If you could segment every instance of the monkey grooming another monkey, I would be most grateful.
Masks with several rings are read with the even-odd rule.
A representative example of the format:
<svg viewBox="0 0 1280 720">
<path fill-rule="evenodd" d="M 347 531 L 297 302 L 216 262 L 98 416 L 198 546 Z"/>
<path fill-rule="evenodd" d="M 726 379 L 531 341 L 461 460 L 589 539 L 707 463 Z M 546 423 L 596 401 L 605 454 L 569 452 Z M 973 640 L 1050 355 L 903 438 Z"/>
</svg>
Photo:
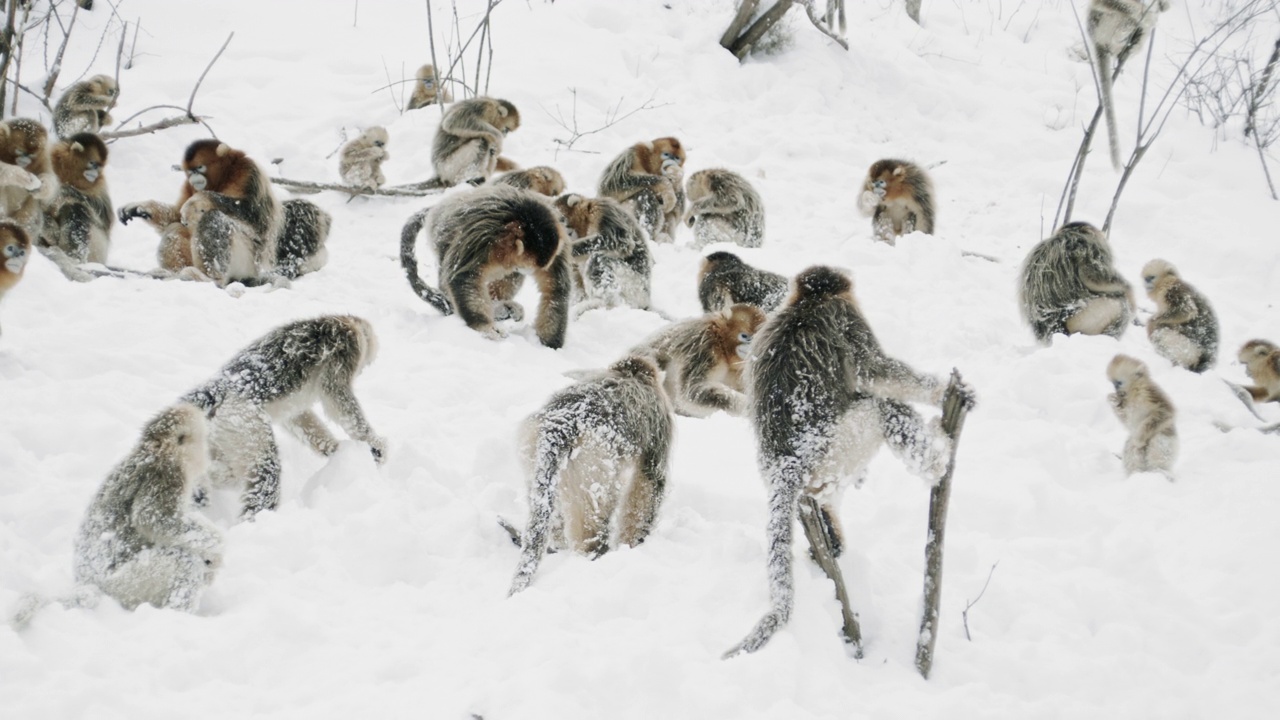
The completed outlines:
<svg viewBox="0 0 1280 720">
<path fill-rule="evenodd" d="M 1048 344 L 1054 333 L 1121 336 L 1131 319 L 1135 305 L 1130 285 L 1115 268 L 1107 238 L 1089 223 L 1073 222 L 1062 227 L 1054 235 L 1038 244 L 1030 251 L 1021 270 L 1020 307 L 1036 338 L 1043 344 Z"/>
<path fill-rule="evenodd" d="M 739 174 L 723 169 L 710 169 L 694 172 L 687 180 L 687 196 L 690 203 L 686 222 L 693 230 L 695 239 L 691 246 L 696 249 L 715 242 L 730 242 L 744 247 L 757 248 L 762 245 L 765 225 L 764 207 L 760 196 L 747 180 Z"/>
<path fill-rule="evenodd" d="M 216 527 L 191 507 L 192 492 L 206 465 L 208 452 L 205 414 L 189 403 L 180 403 L 156 416 L 144 427 L 136 448 L 108 476 L 90 503 L 76 539 L 74 549 L 74 573 L 77 584 L 95 586 L 130 610 L 144 603 L 191 612 L 197 608 L 201 594 L 212 582 L 222 560 L 222 535 Z"/>
<path fill-rule="evenodd" d="M 1114 74 L 1132 52 L 1139 48 L 1156 23 L 1159 13 L 1169 9 L 1170 0 L 1091 0 L 1087 21 L 1088 36 L 1093 44 L 1103 107 L 1107 126 L 1111 160 L 1115 170 L 1122 168 L 1113 96 Z"/>
<path fill-rule="evenodd" d="M 745 263 L 737 256 L 729 252 L 717 251 L 705 257 L 699 272 L 698 297 L 704 312 L 710 312 L 739 303 L 752 304 L 768 314 L 777 308 L 787 296 L 789 282 L 785 276 L 755 268 Z"/>
<path fill-rule="evenodd" d="M 524 310 L 514 299 L 526 272 L 533 275 L 542 296 L 534 326 L 539 340 L 549 348 L 562 348 L 566 334 L 572 285 L 568 262 L 561 251 L 564 233 L 552 208 L 541 195 L 504 185 L 496 185 L 450 196 L 432 208 L 418 212 L 407 221 L 401 233 L 401 264 L 415 293 L 446 316 L 457 312 L 466 325 L 492 339 L 505 338 L 506 332 L 493 323 L 501 319 L 523 320 Z M 437 255 L 440 290 L 427 285 L 419 276 L 416 253 L 417 237 L 424 224 Z"/>
<path fill-rule="evenodd" d="M 546 551 L 559 540 L 573 551 L 595 559 L 620 543 L 634 547 L 644 541 L 653 527 L 665 490 L 673 426 L 671 405 L 662 388 L 658 370 L 649 358 L 632 355 L 613 364 L 606 372 L 557 392 L 542 409 L 525 419 L 519 428 L 520 450 L 529 482 L 530 513 L 519 560 L 509 593 L 513 595 L 528 587 Z"/>
<path fill-rule="evenodd" d="M 1182 281 L 1174 267 L 1166 261 L 1157 259 L 1147 263 L 1141 272 L 1148 295 L 1157 305 L 1157 312 L 1147 322 L 1147 334 L 1158 354 L 1177 365 L 1198 373 L 1204 372 L 1216 362 L 1219 340 L 1219 328 L 1216 316 L 1206 297 L 1190 285 Z"/>
<path fill-rule="evenodd" d="M 1150 378 L 1147 366 L 1135 358 L 1118 353 L 1108 365 L 1107 374 L 1116 391 L 1107 397 L 1117 416 L 1130 432 L 1123 451 L 1123 462 L 1126 473 L 1159 471 L 1168 476 L 1178 451 L 1174 406 L 1167 396 Z"/>
<path fill-rule="evenodd" d="M 650 355 L 664 374 L 664 387 L 678 414 L 695 417 L 705 417 L 720 409 L 732 415 L 744 415 L 747 407 L 743 376 L 753 337 L 765 320 L 765 313 L 753 305 L 739 304 L 709 313 L 703 317 L 682 321 L 661 330 L 630 351 L 634 355 Z"/>
<path fill-rule="evenodd" d="M 634 216 L 651 239 L 660 243 L 669 243 L 674 241 L 674 226 L 684 214 L 684 194 L 682 176 L 685 152 L 679 140 L 672 136 L 635 144 L 624 151 L 609 164 L 600 179 L 598 195 L 616 199 Z M 667 222 L 674 216 L 675 223 Z"/>
<path fill-rule="evenodd" d="M 763 326 L 752 342 L 748 384 L 758 450 L 758 463 L 767 486 L 769 519 L 766 527 L 770 608 L 745 639 L 724 656 L 759 650 L 788 622 L 794 601 L 791 544 L 801 493 L 817 499 L 820 523 L 829 545 L 838 553 L 843 543 L 835 512 L 845 481 L 862 476 L 881 444 L 887 444 L 912 472 L 934 483 L 947 471 L 952 445 L 936 418 L 927 424 L 908 403 L 918 402 L 941 406 L 946 389 L 943 381 L 920 373 L 884 353 L 855 302 L 851 278 L 834 268 L 815 266 L 797 275 L 791 297 Z M 961 386 L 965 404 L 972 405 L 972 390 Z"/>
<path fill-rule="evenodd" d="M 930 178 L 922 167 L 904 160 L 894 159 L 883 159 L 874 163 L 869 169 L 858 204 L 863 214 L 872 217 L 875 239 L 894 245 L 898 236 L 916 231 L 932 235 L 935 227 L 935 210 L 933 186 Z"/>
<path fill-rule="evenodd" d="M 272 429 L 272 420 L 280 422 L 321 455 L 332 455 L 339 445 L 312 408 L 318 400 L 327 415 L 353 439 L 367 443 L 379 464 L 385 460 L 385 441 L 373 432 L 354 393 L 353 380 L 377 356 L 378 342 L 370 322 L 356 316 L 337 315 L 292 322 L 276 328 L 235 355 L 211 380 L 188 393 L 183 399 L 214 415 L 211 425 L 210 444 L 212 459 L 210 480 L 217 485 L 243 488 L 243 517 L 250 518 L 260 511 L 275 509 L 280 499 L 280 457 Z"/>
</svg>

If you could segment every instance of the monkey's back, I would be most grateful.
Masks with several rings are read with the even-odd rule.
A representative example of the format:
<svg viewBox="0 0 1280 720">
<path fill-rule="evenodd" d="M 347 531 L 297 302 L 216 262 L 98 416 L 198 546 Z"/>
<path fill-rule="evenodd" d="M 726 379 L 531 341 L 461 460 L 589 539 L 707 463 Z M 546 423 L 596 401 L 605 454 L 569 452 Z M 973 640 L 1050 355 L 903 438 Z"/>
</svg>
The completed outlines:
<svg viewBox="0 0 1280 720">
<path fill-rule="evenodd" d="M 739 262 L 717 263 L 712 270 L 704 274 L 699 283 L 698 296 L 704 312 L 710 312 L 725 304 L 747 303 L 758 307 L 767 313 L 771 312 L 786 299 L 789 283 L 785 276 L 749 266 Z M 727 297 L 728 303 L 722 302 Z"/>
<path fill-rule="evenodd" d="M 751 400 L 757 438 L 762 454 L 767 457 L 793 457 L 805 464 L 813 462 L 824 454 L 834 426 L 860 396 L 852 388 L 851 379 L 856 371 L 856 356 L 859 351 L 848 339 L 852 336 L 862 336 L 874 342 L 864 320 L 850 303 L 838 297 L 801 299 L 779 311 L 761 330 L 753 342 L 750 370 Z"/>
<path fill-rule="evenodd" d="M 261 405 L 294 393 L 306 383 L 314 379 L 317 367 L 330 363 L 338 364 L 348 373 L 354 373 L 361 356 L 361 339 L 356 317 L 331 316 L 293 322 L 277 328 L 248 346 L 227 363 L 212 380 L 188 394 L 183 399 L 207 410 L 230 398 L 234 398 Z"/>
<path fill-rule="evenodd" d="M 1066 332 L 1066 320 L 1083 307 L 1088 299 L 1096 297 L 1124 297 L 1124 293 L 1098 293 L 1089 288 L 1082 276 L 1082 270 L 1098 270 L 1128 286 L 1114 269 L 1111 253 L 1098 230 L 1084 223 L 1071 223 L 1036 245 L 1027 256 L 1020 275 L 1020 302 L 1024 316 L 1039 339 L 1044 340 L 1056 332 Z"/>
</svg>

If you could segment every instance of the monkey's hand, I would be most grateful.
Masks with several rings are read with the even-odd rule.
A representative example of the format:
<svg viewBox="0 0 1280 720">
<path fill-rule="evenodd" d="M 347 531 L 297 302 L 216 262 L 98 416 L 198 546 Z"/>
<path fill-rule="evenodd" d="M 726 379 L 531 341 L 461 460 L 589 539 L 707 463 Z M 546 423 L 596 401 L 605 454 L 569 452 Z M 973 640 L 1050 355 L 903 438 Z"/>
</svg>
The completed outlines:
<svg viewBox="0 0 1280 720">
<path fill-rule="evenodd" d="M 151 220 L 152 216 L 150 212 L 143 208 L 142 204 L 135 203 L 126 205 L 120 208 L 118 212 L 118 217 L 121 223 L 127 225 L 133 218 L 140 218 L 146 220 Z"/>
<path fill-rule="evenodd" d="M 669 181 L 657 184 L 659 188 L 658 193 L 662 208 L 664 213 L 669 212 L 676 207 L 677 199 L 672 183 Z"/>
<path fill-rule="evenodd" d="M 874 192 L 869 190 L 865 190 L 859 195 L 858 202 L 859 211 L 866 216 L 872 215 L 881 202 L 881 197 Z"/>
<path fill-rule="evenodd" d="M 368 441 L 373 458 L 378 465 L 383 465 L 386 461 L 386 443 L 385 439 L 377 436 L 373 436 Z"/>
<path fill-rule="evenodd" d="M 34 192 L 42 186 L 43 182 L 39 177 L 15 165 L 0 162 L 0 185 L 18 187 L 29 192 Z"/>
<path fill-rule="evenodd" d="M 506 331 L 498 327 L 490 325 L 490 326 L 483 328 L 477 328 L 482 335 L 488 339 L 497 341 L 505 339 L 507 335 Z"/>
</svg>

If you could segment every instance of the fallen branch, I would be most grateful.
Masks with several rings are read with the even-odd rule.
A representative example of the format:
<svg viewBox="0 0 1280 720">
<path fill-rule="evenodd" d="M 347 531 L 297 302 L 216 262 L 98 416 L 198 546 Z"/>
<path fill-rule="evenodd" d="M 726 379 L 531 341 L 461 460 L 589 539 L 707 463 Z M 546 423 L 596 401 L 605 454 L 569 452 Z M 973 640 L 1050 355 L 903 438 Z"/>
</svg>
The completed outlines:
<svg viewBox="0 0 1280 720">
<path fill-rule="evenodd" d="M 420 197 L 442 193 L 445 188 L 431 187 L 424 187 L 425 183 L 418 183 L 406 185 L 375 188 L 358 187 L 336 183 L 325 183 L 295 180 L 285 178 L 271 177 L 272 182 L 290 189 L 310 192 L 335 191 L 356 195 L 402 197 Z"/>
</svg>

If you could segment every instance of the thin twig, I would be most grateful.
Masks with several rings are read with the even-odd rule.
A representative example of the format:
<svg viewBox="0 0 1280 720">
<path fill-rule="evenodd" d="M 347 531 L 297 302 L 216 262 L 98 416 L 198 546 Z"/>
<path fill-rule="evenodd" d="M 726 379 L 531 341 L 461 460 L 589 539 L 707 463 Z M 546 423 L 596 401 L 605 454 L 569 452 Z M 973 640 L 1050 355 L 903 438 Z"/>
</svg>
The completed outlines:
<svg viewBox="0 0 1280 720">
<path fill-rule="evenodd" d="M 390 92 L 393 103 L 398 113 L 403 114 L 404 109 L 399 99 L 391 88 L 396 84 L 391 81 L 389 69 L 384 58 L 381 59 L 384 66 L 384 72 L 389 83 L 386 87 Z"/>
<path fill-rule="evenodd" d="M 99 137 L 105 140 L 114 140 L 148 134 L 174 127 L 190 124 L 202 124 L 213 134 L 212 128 L 207 125 L 204 117 L 192 115 L 181 115 L 168 118 L 148 125 L 126 130 L 107 131 L 99 133 Z"/>
<path fill-rule="evenodd" d="M 131 69 L 136 55 L 136 44 L 141 24 L 140 18 L 135 22 L 134 31 L 134 36 L 130 48 L 129 58 L 124 65 L 124 69 Z"/>
<path fill-rule="evenodd" d="M 439 106 L 442 117 L 444 112 L 443 91 L 443 77 L 438 71 L 439 67 L 436 52 L 434 38 L 434 27 L 431 6 L 431 0 L 425 0 L 427 9 L 429 38 L 429 43 L 431 55 L 433 72 L 435 73 L 436 89 L 436 104 Z"/>
<path fill-rule="evenodd" d="M 219 50 L 212 59 L 201 74 L 193 89 L 188 102 L 186 110 L 188 114 L 193 117 L 192 108 L 197 93 L 205 77 L 229 44 L 235 33 L 232 31 Z"/>
<path fill-rule="evenodd" d="M 62 26 L 60 18 L 55 11 L 54 17 L 58 19 L 59 25 L 63 30 L 64 35 L 48 77 L 43 88 L 44 97 L 48 99 L 51 95 L 61 70 L 62 61 L 73 28 L 78 15 L 79 5 L 73 3 L 73 11 L 66 26 Z"/>
<path fill-rule="evenodd" d="M 968 601 L 962 613 L 963 626 L 966 639 L 972 642 L 967 620 L 968 616 L 968 612 L 983 596 L 992 578 L 994 571 L 998 565 L 998 561 L 992 565 L 987 578 L 981 590 L 978 594 L 972 601 Z"/>
<path fill-rule="evenodd" d="M 117 51 L 115 70 L 114 76 L 117 86 L 119 85 L 119 79 L 123 58 L 123 52 L 128 33 L 128 22 L 126 21 L 123 26 Z"/>
</svg>

